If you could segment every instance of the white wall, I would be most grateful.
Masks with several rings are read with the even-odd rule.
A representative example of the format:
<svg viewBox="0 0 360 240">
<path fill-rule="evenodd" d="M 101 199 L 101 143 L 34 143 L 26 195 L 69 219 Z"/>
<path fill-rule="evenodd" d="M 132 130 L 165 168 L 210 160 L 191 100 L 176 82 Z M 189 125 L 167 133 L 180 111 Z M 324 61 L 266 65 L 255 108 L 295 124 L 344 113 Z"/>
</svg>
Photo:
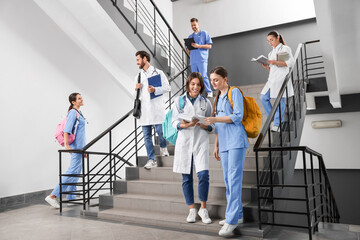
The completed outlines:
<svg viewBox="0 0 360 240">
<path fill-rule="evenodd" d="M 328 169 L 360 169 L 360 140 L 359 142 L 360 130 L 359 126 L 360 120 L 360 112 L 354 112 L 350 113 L 340 113 L 326 114 L 306 115 L 300 145 L 303 146 L 307 146 L 316 151 L 322 154 L 325 164 Z M 342 120 L 342 128 L 313 129 L 311 126 L 312 121 L 322 121 L 325 120 Z M 302 155 L 298 155 L 296 164 L 296 168 L 302 168 Z"/>
<path fill-rule="evenodd" d="M 54 142 L 54 135 L 57 124 L 66 114 L 68 106 L 68 95 L 72 92 L 80 92 L 83 96 L 85 105 L 82 110 L 89 123 L 87 127 L 87 136 L 88 142 L 121 117 L 131 108 L 133 100 L 128 97 L 126 92 L 107 70 L 92 57 L 88 55 L 81 49 L 32 1 L 22 0 L 18 1 L 4 0 L 0 2 L 0 68 L 0 109 L 1 113 L 0 124 L 0 130 L 2 135 L 0 145 L 0 197 L 10 196 L 18 194 L 53 188 L 58 182 L 58 150 L 60 146 Z M 126 134 L 133 126 L 133 119 L 119 131 L 126 129 Z M 136 70 L 136 64 L 132 70 Z"/>
<path fill-rule="evenodd" d="M 315 17 L 315 13 L 313 4 L 313 0 L 275 0 L 271 1 L 259 0 L 218 0 L 205 4 L 203 0 L 181 0 L 173 3 L 173 8 L 174 28 L 179 38 L 187 37 L 192 31 L 190 27 L 190 20 L 193 16 L 199 19 L 201 29 L 208 31 L 211 37 L 216 37 L 246 31 L 296 21 Z"/>
</svg>

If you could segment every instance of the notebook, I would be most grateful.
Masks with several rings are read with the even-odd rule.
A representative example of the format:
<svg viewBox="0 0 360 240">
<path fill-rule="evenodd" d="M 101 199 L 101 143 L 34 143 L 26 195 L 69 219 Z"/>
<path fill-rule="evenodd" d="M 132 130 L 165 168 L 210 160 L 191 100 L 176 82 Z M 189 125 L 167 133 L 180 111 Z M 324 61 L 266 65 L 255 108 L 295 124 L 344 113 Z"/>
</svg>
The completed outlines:
<svg viewBox="0 0 360 240">
<path fill-rule="evenodd" d="M 148 83 L 149 87 L 150 85 L 154 87 L 161 87 L 162 85 L 161 78 L 160 74 L 158 74 L 154 76 L 148 78 Z M 162 94 L 158 95 L 155 95 L 155 93 L 150 93 L 150 99 L 153 99 L 157 97 L 162 96 Z"/>
</svg>

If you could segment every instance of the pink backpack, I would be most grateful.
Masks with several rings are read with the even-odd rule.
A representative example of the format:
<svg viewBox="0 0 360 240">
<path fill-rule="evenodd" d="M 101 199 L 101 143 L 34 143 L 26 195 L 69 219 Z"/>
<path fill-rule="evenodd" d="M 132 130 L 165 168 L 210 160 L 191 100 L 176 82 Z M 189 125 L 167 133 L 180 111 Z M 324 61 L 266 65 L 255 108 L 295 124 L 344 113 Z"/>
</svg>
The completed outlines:
<svg viewBox="0 0 360 240">
<path fill-rule="evenodd" d="M 64 146 L 64 131 L 67 120 L 67 117 L 64 119 L 58 124 L 55 135 L 55 139 L 58 141 L 61 146 Z M 69 146 L 72 142 L 74 142 L 76 135 L 77 126 L 79 121 L 79 114 L 76 110 L 77 117 L 77 121 L 75 125 L 75 130 L 74 134 L 69 135 L 68 138 L 68 142 Z"/>
</svg>

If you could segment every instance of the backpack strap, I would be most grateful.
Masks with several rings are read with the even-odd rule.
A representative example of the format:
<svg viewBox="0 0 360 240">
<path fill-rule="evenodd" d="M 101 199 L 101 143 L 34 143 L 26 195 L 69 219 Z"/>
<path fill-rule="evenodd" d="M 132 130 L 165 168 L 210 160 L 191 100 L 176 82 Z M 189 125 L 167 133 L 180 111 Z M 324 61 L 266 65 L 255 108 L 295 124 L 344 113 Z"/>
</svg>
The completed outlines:
<svg viewBox="0 0 360 240">
<path fill-rule="evenodd" d="M 79 122 L 80 115 L 79 111 L 74 108 L 73 108 L 76 112 L 77 120 L 75 124 L 75 128 L 74 135 L 76 135 L 77 130 Z"/>
<path fill-rule="evenodd" d="M 232 90 L 235 88 L 239 89 L 244 99 L 245 99 L 244 96 L 244 95 L 241 89 L 239 88 L 241 87 L 235 86 L 231 86 L 229 90 L 228 91 L 228 98 L 232 108 L 233 108 L 233 103 L 232 94 Z"/>
<path fill-rule="evenodd" d="M 178 105 L 179 103 L 178 109 L 179 111 L 183 109 L 184 109 L 186 102 L 186 95 L 182 96 L 179 96 L 178 99 Z"/>
</svg>

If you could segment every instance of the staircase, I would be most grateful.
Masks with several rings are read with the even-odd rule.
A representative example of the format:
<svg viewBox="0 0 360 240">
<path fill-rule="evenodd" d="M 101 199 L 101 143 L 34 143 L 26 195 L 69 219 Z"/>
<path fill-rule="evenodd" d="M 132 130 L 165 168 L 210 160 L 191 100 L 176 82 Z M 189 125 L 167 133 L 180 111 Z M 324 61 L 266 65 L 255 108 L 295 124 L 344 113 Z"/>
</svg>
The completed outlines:
<svg viewBox="0 0 360 240">
<path fill-rule="evenodd" d="M 241 86 L 245 95 L 254 97 L 262 110 L 263 120 L 261 133 L 257 139 L 250 139 L 250 146 L 247 153 L 243 173 L 243 183 L 242 194 L 244 221 L 234 232 L 238 236 L 264 237 L 272 226 L 298 227 L 309 229 L 309 239 L 318 228 L 319 221 L 338 222 L 339 215 L 321 154 L 306 147 L 299 147 L 306 107 L 305 96 L 306 87 L 304 83 L 306 79 L 303 68 L 303 44 L 299 44 L 295 54 L 296 64 L 287 76 L 268 119 L 266 116 L 259 98 L 263 85 Z M 61 192 L 60 194 L 75 194 L 83 197 L 72 202 L 83 205 L 83 215 L 104 219 L 129 222 L 179 230 L 193 231 L 208 234 L 217 234 L 220 228 L 218 221 L 224 219 L 226 206 L 225 187 L 220 163 L 212 157 L 215 135 L 209 133 L 210 141 L 210 186 L 207 207 L 213 224 L 203 224 L 199 218 L 197 223 L 186 223 L 188 211 L 183 195 L 181 174 L 172 173 L 174 146 L 168 146 L 170 157 L 159 157 L 159 145 L 155 146 L 158 167 L 147 171 L 143 167 L 147 160 L 147 156 L 138 156 L 138 150 L 143 147 L 140 128 L 135 120 L 135 129 L 127 136 L 121 123 L 133 120 L 130 111 L 82 149 L 71 150 L 83 154 L 83 174 L 75 175 L 81 179 L 76 185 L 83 189 L 72 192 Z M 179 88 L 172 90 L 166 103 L 171 107 L 174 98 L 184 92 L 184 82 L 188 72 L 188 54 L 152 0 L 148 0 L 153 6 L 153 14 L 143 5 L 142 1 L 126 0 L 132 11 L 126 7 L 123 0 L 97 0 L 121 30 L 126 34 L 137 49 L 147 49 L 156 60 L 151 63 L 170 75 L 170 83 L 174 82 Z M 286 85 L 288 81 L 292 81 L 295 89 L 295 97 L 286 97 L 286 109 L 279 132 L 270 132 L 271 119 L 279 105 L 281 97 L 287 90 Z M 284 184 L 292 179 L 296 159 L 297 151 L 302 151 L 304 156 L 304 174 L 305 184 L 296 186 Z M 275 214 L 298 214 L 306 216 L 306 225 L 288 224 L 286 217 L 275 217 Z M 288 204 L 280 201 L 299 201 L 306 202 L 306 210 L 302 212 L 287 210 Z M 299 199 L 289 198 L 289 187 L 306 188 L 306 197 Z M 314 177 L 313 156 L 318 158 L 320 183 L 316 183 Z M 310 154 L 312 178 L 308 183 L 305 154 Z M 61 171 L 62 152 L 66 154 L 69 150 L 59 150 L 60 169 L 59 173 L 61 186 L 61 176 L 70 176 Z M 165 34 L 158 25 L 155 19 L 160 17 L 168 27 Z M 197 198 L 197 177 L 194 173 L 194 188 L 196 207 L 199 208 L 200 204 Z M 108 135 L 110 143 L 101 151 L 97 147 Z M 99 198 L 98 207 L 93 208 L 89 201 Z M 119 176 L 125 165 L 125 179 Z M 62 204 L 69 201 L 60 199 L 60 213 L 62 210 Z M 122 134 L 121 139 L 114 139 L 114 135 Z M 144 25 L 152 35 L 147 35 L 144 30 Z M 136 165 L 131 164 L 135 157 Z M 176 80 L 182 77 L 182 82 Z"/>
<path fill-rule="evenodd" d="M 187 66 L 187 60 L 188 56 L 183 46 L 153 1 L 145 1 L 151 3 L 151 7 L 145 5 L 144 1 L 133 0 L 97 0 L 121 31 L 125 34 L 137 50 L 145 50 L 149 52 L 156 61 L 150 61 L 152 65 L 164 71 L 168 76 L 172 76 L 180 71 Z"/>
<path fill-rule="evenodd" d="M 166 157 L 159 156 L 159 145 L 155 146 L 156 158 L 158 162 L 158 167 L 147 171 L 143 167 L 148 160 L 147 156 L 138 156 L 138 167 L 126 167 L 126 179 L 115 181 L 113 194 L 106 194 L 100 195 L 99 206 L 100 211 L 90 209 L 83 211 L 83 215 L 96 216 L 101 219 L 116 220 L 176 229 L 181 231 L 183 230 L 217 234 L 220 229 L 218 222 L 225 218 L 226 202 L 225 192 L 226 192 L 221 165 L 212 155 L 215 139 L 215 134 L 209 134 L 210 142 L 210 166 L 209 173 L 210 177 L 209 196 L 207 207 L 209 214 L 213 221 L 213 224 L 203 224 L 200 219 L 195 223 L 187 223 L 186 218 L 189 210 L 184 198 L 182 188 L 182 175 L 172 171 L 174 156 L 174 146 L 168 145 L 170 156 Z M 257 204 L 256 171 L 256 163 L 254 153 L 252 149 L 256 139 L 250 139 L 250 145 L 245 160 L 243 175 L 243 189 L 242 195 L 244 218 L 245 223 L 240 225 L 235 232 L 238 235 L 246 236 L 263 237 L 270 230 L 269 226 L 259 231 L 257 222 L 258 218 Z M 263 84 L 258 85 L 248 86 L 242 87 L 245 95 L 255 97 L 264 115 L 264 112 L 259 97 Z M 196 208 L 200 208 L 200 203 L 197 197 L 197 177 L 194 173 L 194 184 L 195 202 Z M 264 157 L 264 161 L 260 161 L 260 168 L 265 162 L 265 155 L 259 155 Z"/>
</svg>

